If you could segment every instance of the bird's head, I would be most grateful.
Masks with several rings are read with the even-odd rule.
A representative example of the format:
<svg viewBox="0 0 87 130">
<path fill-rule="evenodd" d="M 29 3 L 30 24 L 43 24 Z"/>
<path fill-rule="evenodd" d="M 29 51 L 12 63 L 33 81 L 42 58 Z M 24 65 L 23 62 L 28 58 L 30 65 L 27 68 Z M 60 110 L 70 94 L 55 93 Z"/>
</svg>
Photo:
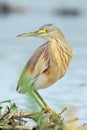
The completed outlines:
<svg viewBox="0 0 87 130">
<path fill-rule="evenodd" d="M 30 36 L 42 38 L 49 40 L 47 39 L 51 38 L 51 36 L 55 35 L 58 31 L 58 29 L 55 25 L 51 24 L 47 24 L 43 26 L 38 30 L 34 32 L 28 33 L 24 33 L 17 36 L 18 37 L 30 37 Z"/>
</svg>

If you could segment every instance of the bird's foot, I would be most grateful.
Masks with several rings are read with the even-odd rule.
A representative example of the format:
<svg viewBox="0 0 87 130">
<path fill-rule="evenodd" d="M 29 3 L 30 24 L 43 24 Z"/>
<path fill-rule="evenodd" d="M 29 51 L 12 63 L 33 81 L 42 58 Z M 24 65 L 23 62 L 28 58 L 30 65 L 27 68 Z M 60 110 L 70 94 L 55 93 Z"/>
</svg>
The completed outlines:
<svg viewBox="0 0 87 130">
<path fill-rule="evenodd" d="M 52 109 L 47 106 L 42 109 L 44 112 L 45 113 L 56 114 L 56 112 Z"/>
<path fill-rule="evenodd" d="M 52 124 L 56 122 L 60 122 L 59 121 L 61 117 L 61 116 L 52 109 L 47 106 L 48 107 L 43 108 L 43 110 L 41 110 L 45 113 L 44 114 L 48 115 L 50 124 Z"/>
</svg>

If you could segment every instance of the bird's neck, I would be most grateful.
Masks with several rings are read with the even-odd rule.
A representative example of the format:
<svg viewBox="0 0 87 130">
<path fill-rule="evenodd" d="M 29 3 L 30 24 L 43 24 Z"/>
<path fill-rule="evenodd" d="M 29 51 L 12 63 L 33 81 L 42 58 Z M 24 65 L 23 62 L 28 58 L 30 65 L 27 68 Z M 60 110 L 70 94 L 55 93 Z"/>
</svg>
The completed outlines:
<svg viewBox="0 0 87 130">
<path fill-rule="evenodd" d="M 62 32 L 59 36 L 59 34 L 57 34 L 54 36 L 56 37 L 52 36 L 48 39 L 49 43 L 54 44 L 55 44 L 56 47 L 57 45 L 58 50 L 61 50 L 59 51 L 64 52 L 68 55 L 72 57 L 73 56 L 73 52 L 68 43 L 66 40 L 67 39 L 63 36 Z"/>
<path fill-rule="evenodd" d="M 64 36 L 59 37 L 58 35 L 56 38 L 54 38 L 50 39 L 50 42 L 47 42 L 51 45 L 51 49 L 53 50 L 55 56 L 55 52 L 57 54 L 59 54 L 56 56 L 58 60 L 58 56 L 59 56 L 59 57 L 61 61 L 62 63 L 63 61 L 63 66 L 65 71 L 66 70 L 71 60 L 73 55 L 73 51 L 71 49 L 69 45 L 64 37 Z M 57 49 L 54 49 L 55 48 Z"/>
</svg>

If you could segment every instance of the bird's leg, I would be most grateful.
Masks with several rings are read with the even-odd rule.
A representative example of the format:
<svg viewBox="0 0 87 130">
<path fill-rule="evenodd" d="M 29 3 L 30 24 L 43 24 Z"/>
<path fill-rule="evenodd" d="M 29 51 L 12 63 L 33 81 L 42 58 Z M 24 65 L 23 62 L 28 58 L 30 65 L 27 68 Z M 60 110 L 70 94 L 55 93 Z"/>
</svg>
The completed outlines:
<svg viewBox="0 0 87 130">
<path fill-rule="evenodd" d="M 37 91 L 35 88 L 34 91 L 37 96 L 46 108 L 47 107 L 48 107 L 47 103 L 46 103 Z"/>
<path fill-rule="evenodd" d="M 38 90 L 34 89 L 34 92 L 41 102 L 43 103 L 44 107 L 43 106 L 41 107 L 43 111 L 44 109 L 45 113 L 46 111 L 51 113 L 55 113 L 55 111 L 50 108 L 43 99 L 37 91 Z M 42 104 L 41 103 L 41 105 L 42 105 Z"/>
<path fill-rule="evenodd" d="M 33 88 L 31 91 L 31 95 L 40 107 L 42 110 L 44 107 L 42 104 L 37 98 L 35 94 Z"/>
</svg>

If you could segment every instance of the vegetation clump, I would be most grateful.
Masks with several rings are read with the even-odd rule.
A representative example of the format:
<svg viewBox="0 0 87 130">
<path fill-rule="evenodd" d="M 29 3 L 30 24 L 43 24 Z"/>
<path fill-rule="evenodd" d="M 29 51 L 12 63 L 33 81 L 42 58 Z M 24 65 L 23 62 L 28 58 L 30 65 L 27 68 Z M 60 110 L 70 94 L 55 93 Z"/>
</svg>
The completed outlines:
<svg viewBox="0 0 87 130">
<path fill-rule="evenodd" d="M 47 110 L 40 110 L 42 111 L 32 113 L 28 111 L 23 111 L 19 110 L 19 109 L 16 105 L 15 103 L 11 103 L 11 101 L 10 100 L 6 101 L 0 102 L 0 130 L 9 129 L 22 129 L 20 130 L 24 129 L 22 130 L 27 129 L 25 130 L 30 129 L 27 125 L 26 127 L 27 120 L 26 122 L 26 118 L 29 119 L 31 119 L 35 121 L 36 123 L 36 127 L 32 129 L 37 130 L 52 130 L 54 129 L 59 130 L 63 130 L 64 128 L 64 124 L 63 119 L 61 115 L 64 110 L 60 113 L 58 114 L 53 111 Z M 8 104 L 5 109 L 4 109 L 2 104 L 4 103 L 8 103 Z"/>
<path fill-rule="evenodd" d="M 9 99 L 8 101 L 4 101 L 0 102 L 0 130 L 82 130 L 87 130 L 87 126 L 85 125 L 84 125 L 80 127 L 75 125 L 76 124 L 72 125 L 72 122 L 74 122 L 79 118 L 72 119 L 69 121 L 65 122 L 63 116 L 62 118 L 62 113 L 67 109 L 65 108 L 59 113 L 58 114 L 54 111 L 50 109 L 51 110 L 48 110 L 44 109 L 38 112 L 30 112 L 25 110 L 21 110 L 17 107 L 15 103 L 12 103 Z M 31 119 L 36 122 L 36 125 L 33 126 L 32 129 L 30 127 L 28 124 L 31 122 L 29 122 L 30 120 L 28 119 Z M 5 108 L 3 107 L 4 105 L 3 105 L 5 102 Z"/>
</svg>

